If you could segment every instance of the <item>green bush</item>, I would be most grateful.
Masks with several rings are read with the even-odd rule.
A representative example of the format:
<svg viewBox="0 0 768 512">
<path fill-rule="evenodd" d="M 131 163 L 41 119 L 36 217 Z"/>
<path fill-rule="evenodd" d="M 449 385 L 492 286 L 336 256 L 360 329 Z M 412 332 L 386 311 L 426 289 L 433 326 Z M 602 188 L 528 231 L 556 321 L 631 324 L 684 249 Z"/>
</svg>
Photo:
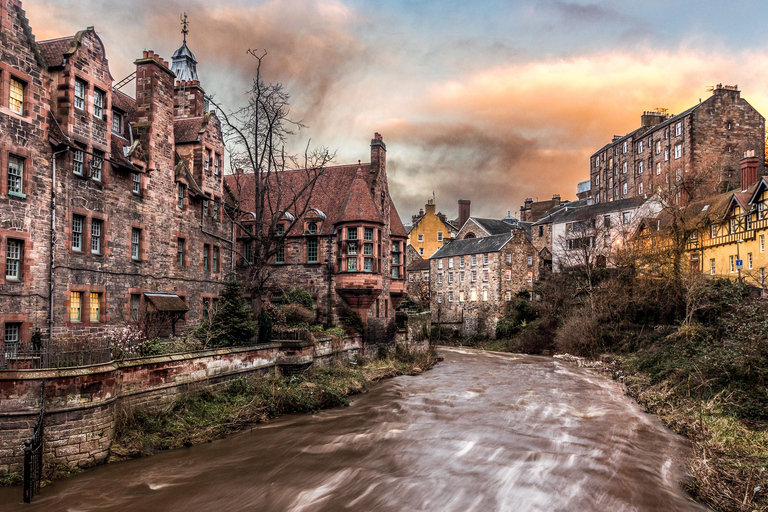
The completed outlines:
<svg viewBox="0 0 768 512">
<path fill-rule="evenodd" d="M 313 298 L 309 292 L 300 288 L 292 288 L 283 294 L 283 305 L 293 304 L 297 304 L 312 311 L 314 304 Z"/>
<path fill-rule="evenodd" d="M 496 339 L 509 338 L 519 333 L 523 327 L 538 318 L 538 315 L 528 298 L 530 295 L 526 289 L 516 295 L 514 300 L 509 304 L 508 308 L 509 314 L 496 324 Z"/>
<path fill-rule="evenodd" d="M 211 322 L 211 329 L 217 334 L 212 341 L 212 346 L 238 346 L 250 344 L 257 330 L 252 318 L 252 310 L 243 297 L 240 282 L 233 280 L 225 282 L 225 286 L 220 295 L 219 306 Z"/>
</svg>

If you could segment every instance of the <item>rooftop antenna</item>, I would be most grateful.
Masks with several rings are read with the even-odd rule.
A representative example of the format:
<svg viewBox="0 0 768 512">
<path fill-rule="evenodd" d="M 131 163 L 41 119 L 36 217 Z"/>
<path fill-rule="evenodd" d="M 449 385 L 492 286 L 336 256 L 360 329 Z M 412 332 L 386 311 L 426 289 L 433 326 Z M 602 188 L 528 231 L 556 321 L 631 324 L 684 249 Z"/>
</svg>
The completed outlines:
<svg viewBox="0 0 768 512">
<path fill-rule="evenodd" d="M 181 21 L 182 26 L 183 42 L 186 43 L 186 37 L 189 31 L 188 29 L 188 25 L 189 23 L 187 18 L 187 14 L 184 12 L 180 19 Z"/>
</svg>

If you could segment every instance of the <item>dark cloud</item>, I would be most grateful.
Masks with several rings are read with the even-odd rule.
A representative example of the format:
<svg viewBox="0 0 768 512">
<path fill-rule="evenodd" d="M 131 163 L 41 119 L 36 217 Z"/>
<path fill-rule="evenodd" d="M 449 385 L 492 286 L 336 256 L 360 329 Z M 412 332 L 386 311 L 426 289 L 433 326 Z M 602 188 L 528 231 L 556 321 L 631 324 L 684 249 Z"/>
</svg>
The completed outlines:
<svg viewBox="0 0 768 512">
<path fill-rule="evenodd" d="M 561 16 L 563 20 L 568 22 L 589 23 L 625 23 L 633 21 L 633 19 L 609 7 L 605 7 L 594 3 L 584 4 L 573 2 L 556 1 L 550 3 L 551 8 Z"/>
</svg>

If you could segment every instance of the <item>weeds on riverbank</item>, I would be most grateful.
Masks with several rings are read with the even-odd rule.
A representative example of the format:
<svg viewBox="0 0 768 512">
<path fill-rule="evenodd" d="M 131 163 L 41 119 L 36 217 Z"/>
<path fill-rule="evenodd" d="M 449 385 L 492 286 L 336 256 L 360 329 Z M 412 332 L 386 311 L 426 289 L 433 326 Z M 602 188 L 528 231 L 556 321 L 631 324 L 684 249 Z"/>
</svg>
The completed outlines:
<svg viewBox="0 0 768 512">
<path fill-rule="evenodd" d="M 417 374 L 432 367 L 435 362 L 433 354 L 399 354 L 395 357 L 368 361 L 360 360 L 357 365 L 337 364 L 315 369 L 304 374 L 287 377 L 277 376 L 238 379 L 221 392 L 204 391 L 187 394 L 165 409 L 153 412 L 127 411 L 119 425 L 110 453 L 111 461 L 151 454 L 152 452 L 194 445 L 220 438 L 254 424 L 288 413 L 315 412 L 325 408 L 348 405 L 348 397 L 365 391 L 370 383 L 389 377 Z"/>
</svg>

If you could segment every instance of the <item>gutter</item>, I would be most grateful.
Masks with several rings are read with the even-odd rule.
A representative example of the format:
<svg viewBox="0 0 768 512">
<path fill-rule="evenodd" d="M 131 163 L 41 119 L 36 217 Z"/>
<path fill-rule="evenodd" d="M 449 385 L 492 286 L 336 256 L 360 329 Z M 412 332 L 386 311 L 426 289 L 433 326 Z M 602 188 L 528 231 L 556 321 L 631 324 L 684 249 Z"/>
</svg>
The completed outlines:
<svg viewBox="0 0 768 512">
<path fill-rule="evenodd" d="M 57 188 L 56 167 L 56 156 L 63 153 L 69 152 L 69 148 L 67 148 L 53 153 L 52 158 L 52 178 L 51 201 L 50 211 L 51 215 L 50 236 L 49 275 L 49 342 L 52 338 L 54 323 L 54 301 L 55 281 L 54 277 L 55 265 L 56 222 L 56 192 Z"/>
</svg>

